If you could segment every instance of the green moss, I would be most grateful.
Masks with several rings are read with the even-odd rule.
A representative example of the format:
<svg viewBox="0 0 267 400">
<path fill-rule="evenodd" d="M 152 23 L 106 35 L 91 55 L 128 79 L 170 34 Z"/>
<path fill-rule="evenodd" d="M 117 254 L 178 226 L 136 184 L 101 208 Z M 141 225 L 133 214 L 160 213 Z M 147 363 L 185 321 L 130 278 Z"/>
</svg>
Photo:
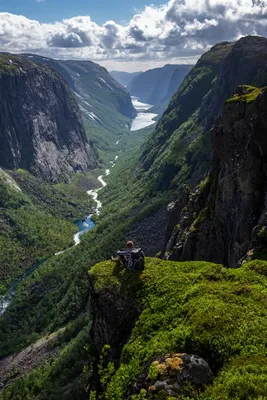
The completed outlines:
<svg viewBox="0 0 267 400">
<path fill-rule="evenodd" d="M 27 171 L 23 169 L 19 168 L 15 171 L 18 173 L 23 174 L 27 174 Z"/>
<path fill-rule="evenodd" d="M 5 74 L 14 75 L 18 70 L 17 66 L 12 62 L 14 62 L 13 59 L 12 55 L 8 55 L 2 54 L 0 56 L 0 74 Z"/>
<path fill-rule="evenodd" d="M 209 216 L 209 208 L 204 208 L 195 219 L 190 228 L 190 233 L 196 232 L 199 227 L 203 224 L 203 222 L 207 220 Z"/>
<path fill-rule="evenodd" d="M 133 383 L 144 366 L 152 357 L 169 353 L 182 352 L 197 354 L 207 360 L 213 371 L 218 373 L 218 379 L 201 395 L 200 399 L 217 399 L 220 388 L 225 385 L 222 399 L 246 399 L 241 394 L 251 390 L 253 400 L 264 392 L 266 386 L 260 387 L 264 380 L 265 368 L 264 362 L 267 346 L 263 338 L 267 328 L 266 292 L 267 278 L 265 274 L 267 270 L 267 262 L 258 260 L 249 263 L 236 270 L 227 269 L 220 265 L 203 262 L 170 262 L 147 258 L 144 272 L 139 277 L 128 271 L 121 271 L 122 276 L 128 276 L 125 290 L 139 300 L 142 312 L 129 340 L 123 349 L 120 366 L 108 385 L 105 396 L 107 400 L 121 400 L 127 392 L 129 386 Z M 112 262 L 103 262 L 92 269 L 96 290 L 112 290 L 122 283 Z M 258 366 L 260 376 L 252 383 Z M 232 358 L 240 366 L 235 369 L 231 362 Z M 234 383 L 241 388 L 239 396 Z M 247 379 L 242 378 L 243 370 Z"/>
<path fill-rule="evenodd" d="M 119 285 L 119 276 L 121 271 L 117 269 L 117 263 L 114 261 L 107 261 L 95 265 L 95 266 L 90 269 L 89 274 L 89 275 L 94 283 L 94 289 L 96 293 L 99 293 L 105 291 L 105 290 L 114 289 Z"/>
<path fill-rule="evenodd" d="M 115 261 L 106 261 L 95 265 L 89 271 L 89 275 L 94 285 L 94 290 L 99 294 L 108 291 L 119 291 L 128 295 L 135 295 L 141 286 L 140 275 L 140 271 L 130 272 L 123 267 L 119 262 Z"/>
<path fill-rule="evenodd" d="M 230 364 L 226 366 L 215 380 L 213 385 L 209 388 L 200 397 L 200 399 L 211 400 L 234 400 L 243 399 L 241 400 L 252 399 L 262 400 L 266 399 L 267 387 L 266 375 L 267 373 L 267 357 L 261 356 L 253 356 L 251 357 L 236 357 Z"/>
<path fill-rule="evenodd" d="M 211 178 L 209 174 L 199 185 L 200 190 L 203 190 L 206 186 L 207 188 L 207 185 L 211 182 Z"/>
<path fill-rule="evenodd" d="M 225 104 L 234 103 L 232 102 L 250 103 L 256 100 L 256 99 L 260 93 L 261 93 L 262 89 L 247 85 L 241 85 L 240 87 L 239 85 L 239 90 L 242 94 L 237 93 L 231 98 L 225 101 Z"/>
</svg>

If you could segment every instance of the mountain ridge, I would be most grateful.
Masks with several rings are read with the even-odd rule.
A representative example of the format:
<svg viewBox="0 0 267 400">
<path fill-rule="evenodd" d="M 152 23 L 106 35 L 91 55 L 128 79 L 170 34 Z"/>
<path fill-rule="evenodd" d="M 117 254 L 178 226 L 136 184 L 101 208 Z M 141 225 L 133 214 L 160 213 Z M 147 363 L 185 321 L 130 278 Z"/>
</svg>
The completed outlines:
<svg viewBox="0 0 267 400">
<path fill-rule="evenodd" d="M 140 174 L 145 173 L 155 179 L 154 188 L 163 190 L 166 186 L 176 188 L 187 180 L 193 185 L 198 184 L 208 170 L 211 156 L 210 137 L 209 130 L 221 111 L 225 100 L 230 97 L 238 84 L 244 84 L 253 85 L 258 79 L 263 87 L 266 83 L 266 67 L 265 58 L 267 54 L 267 38 L 248 36 L 234 43 L 223 42 L 214 46 L 206 53 L 200 59 L 187 76 L 174 96 L 169 105 L 146 144 L 140 158 Z M 224 77 L 226 76 L 232 81 L 231 85 Z M 232 62 L 236 63 L 235 68 L 231 69 Z M 236 67 L 239 74 L 234 73 Z"/>
</svg>

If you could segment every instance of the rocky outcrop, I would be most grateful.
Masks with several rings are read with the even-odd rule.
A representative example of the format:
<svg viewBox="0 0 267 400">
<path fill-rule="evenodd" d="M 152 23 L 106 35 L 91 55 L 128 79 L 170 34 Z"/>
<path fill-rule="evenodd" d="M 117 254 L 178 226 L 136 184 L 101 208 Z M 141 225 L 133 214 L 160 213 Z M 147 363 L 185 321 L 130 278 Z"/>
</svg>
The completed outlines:
<svg viewBox="0 0 267 400">
<path fill-rule="evenodd" d="M 92 340 L 99 356 L 105 344 L 109 346 L 109 358 L 118 365 L 122 348 L 129 338 L 136 321 L 140 314 L 141 310 L 133 294 L 136 280 L 138 285 L 138 278 L 141 272 L 134 273 L 130 276 L 127 274 L 121 275 L 123 268 L 120 264 L 112 263 L 114 268 L 110 268 L 110 262 L 106 262 L 106 266 L 101 263 L 101 269 L 106 268 L 103 274 L 108 273 L 112 270 L 113 278 L 108 277 L 107 282 L 102 283 L 104 287 L 101 287 L 101 276 L 102 272 L 99 268 L 100 264 L 93 267 L 90 271 L 90 293 L 88 307 L 89 315 L 93 315 L 94 319 L 92 331 Z M 110 279 L 110 284 L 106 284 Z"/>
<path fill-rule="evenodd" d="M 213 375 L 208 363 L 199 356 L 182 353 L 176 353 L 172 354 L 167 354 L 164 356 L 153 358 L 146 366 L 136 382 L 132 390 L 133 393 L 140 393 L 141 389 L 145 389 L 149 394 L 149 398 L 153 399 L 157 399 L 161 396 L 171 396 L 179 398 L 179 394 L 181 394 L 186 387 L 188 396 L 191 390 L 202 389 L 204 385 L 211 383 L 213 379 Z"/>
<path fill-rule="evenodd" d="M 206 260 L 224 264 L 233 268 L 247 252 L 253 249 L 260 251 L 266 246 L 267 232 L 267 185 L 266 171 L 267 163 L 267 142 L 265 133 L 267 129 L 267 89 L 259 89 L 246 86 L 241 86 L 231 99 L 226 102 L 223 114 L 217 121 L 211 132 L 213 155 L 212 169 L 208 176 L 191 196 L 187 205 L 182 210 L 178 201 L 176 205 L 177 212 L 176 225 L 171 236 L 167 237 L 168 243 L 165 249 L 165 258 L 175 260 Z M 172 217 L 169 224 L 173 224 Z"/>
<path fill-rule="evenodd" d="M 0 166 L 9 169 L 23 168 L 44 179 L 51 182 L 68 179 L 76 172 L 83 172 L 96 166 L 95 157 L 87 140 L 83 126 L 78 105 L 64 79 L 53 70 L 47 67 L 40 66 L 19 56 L 3 54 L 0 57 L 0 111 L 1 115 L 0 126 Z"/>
</svg>

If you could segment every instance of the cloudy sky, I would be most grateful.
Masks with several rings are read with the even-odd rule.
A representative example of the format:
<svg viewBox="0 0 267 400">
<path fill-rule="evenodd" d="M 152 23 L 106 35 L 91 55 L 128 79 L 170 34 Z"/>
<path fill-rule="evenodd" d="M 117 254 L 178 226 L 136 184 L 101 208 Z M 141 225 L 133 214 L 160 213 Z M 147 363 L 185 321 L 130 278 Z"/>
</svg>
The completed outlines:
<svg viewBox="0 0 267 400">
<path fill-rule="evenodd" d="M 19 52 L 30 52 L 58 58 L 90 59 L 99 63 L 110 69 L 132 71 L 143 70 L 168 63 L 194 63 L 204 51 L 208 50 L 215 43 L 227 40 L 233 41 L 247 34 L 267 36 L 267 0 L 173 0 L 163 3 L 157 0 L 151 4 L 145 0 L 8 0 L 0 0 L 0 51 Z"/>
</svg>

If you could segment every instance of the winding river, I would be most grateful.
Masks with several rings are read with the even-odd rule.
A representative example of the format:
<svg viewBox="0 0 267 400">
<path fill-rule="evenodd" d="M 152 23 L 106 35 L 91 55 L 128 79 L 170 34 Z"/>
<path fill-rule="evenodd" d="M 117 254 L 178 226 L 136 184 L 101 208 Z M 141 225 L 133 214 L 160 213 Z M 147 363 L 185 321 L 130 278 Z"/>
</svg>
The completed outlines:
<svg viewBox="0 0 267 400">
<path fill-rule="evenodd" d="M 155 123 L 154 118 L 158 115 L 153 113 L 147 113 L 148 110 L 153 107 L 152 105 L 141 103 L 138 98 L 132 96 L 132 102 L 137 112 L 137 116 L 132 122 L 131 131 L 142 129 Z M 20 283 L 34 272 L 43 263 L 48 259 L 45 259 L 36 263 L 24 271 L 24 272 L 21 276 L 16 278 L 6 293 L 0 297 L 0 316 L 2 316 L 11 302 Z M 93 228 L 95 225 L 92 219 L 92 213 L 82 220 L 77 221 L 76 224 L 79 230 L 73 237 L 74 242 L 74 246 L 78 245 L 81 241 L 81 236 Z M 87 194 L 93 198 L 96 203 L 95 210 L 95 214 L 99 216 L 102 204 L 98 197 L 99 191 L 103 189 L 107 184 L 104 179 L 104 177 L 110 175 L 110 170 L 106 168 L 105 173 L 97 178 L 102 186 L 97 189 L 87 191 Z M 113 169 L 115 166 L 118 158 L 118 154 L 114 160 L 110 162 Z M 57 252 L 55 256 L 62 254 L 70 249 L 70 248 Z M 116 143 L 117 146 L 119 144 L 119 140 Z"/>
<path fill-rule="evenodd" d="M 0 296 L 0 316 L 2 316 L 11 302 L 13 298 L 20 283 L 34 272 L 40 265 L 44 263 L 47 259 L 38 262 L 33 265 L 25 270 L 23 274 L 15 279 L 9 289 L 4 295 Z M 92 229 L 95 225 L 91 218 L 92 213 L 85 218 L 76 222 L 76 224 L 79 230 L 73 237 L 74 242 L 74 246 L 78 245 L 81 241 L 81 236 L 85 233 Z M 104 175 L 102 175 L 97 178 L 101 185 L 103 185 L 99 188 L 94 190 L 89 190 L 87 193 L 96 201 L 95 214 L 99 215 L 102 204 L 98 198 L 98 194 L 100 190 L 108 184 L 104 180 Z M 62 254 L 72 248 L 71 247 L 64 250 L 57 252 L 55 256 Z M 105 172 L 105 176 L 110 175 L 110 170 L 107 169 Z"/>
</svg>

